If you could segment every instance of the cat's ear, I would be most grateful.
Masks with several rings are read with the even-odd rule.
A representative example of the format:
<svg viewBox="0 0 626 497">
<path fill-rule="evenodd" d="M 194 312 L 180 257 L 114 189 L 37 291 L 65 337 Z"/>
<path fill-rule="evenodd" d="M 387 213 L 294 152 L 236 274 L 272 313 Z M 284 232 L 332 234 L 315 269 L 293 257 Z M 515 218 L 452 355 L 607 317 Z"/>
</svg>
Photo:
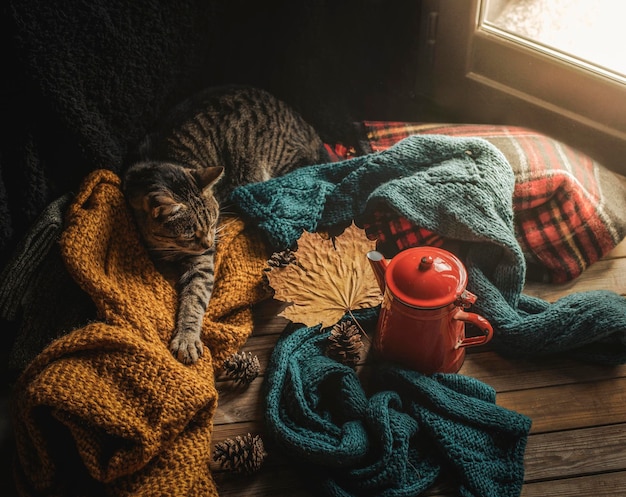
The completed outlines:
<svg viewBox="0 0 626 497">
<path fill-rule="evenodd" d="M 196 181 L 201 190 L 203 190 L 209 187 L 219 179 L 225 169 L 221 166 L 210 166 L 205 168 L 197 170 L 194 170 L 193 174 Z"/>
<path fill-rule="evenodd" d="M 142 197 L 141 208 L 153 218 L 156 219 L 163 217 L 171 216 L 181 210 L 185 206 L 178 202 L 167 192 L 151 192 Z"/>
</svg>

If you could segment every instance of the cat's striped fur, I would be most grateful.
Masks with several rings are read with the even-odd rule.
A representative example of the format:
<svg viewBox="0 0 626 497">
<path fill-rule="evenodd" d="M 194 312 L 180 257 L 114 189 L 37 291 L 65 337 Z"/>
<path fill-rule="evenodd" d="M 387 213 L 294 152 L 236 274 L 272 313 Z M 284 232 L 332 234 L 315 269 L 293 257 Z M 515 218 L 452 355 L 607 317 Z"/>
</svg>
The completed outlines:
<svg viewBox="0 0 626 497">
<path fill-rule="evenodd" d="M 203 317 L 209 303 L 214 283 L 214 260 L 217 225 L 230 193 L 236 186 L 265 180 L 288 172 L 299 166 L 328 161 L 324 145 L 314 129 L 286 104 L 265 91 L 249 87 L 221 87 L 207 89 L 176 106 L 155 132 L 149 135 L 139 147 L 139 158 L 129 166 L 124 176 L 124 192 L 135 216 L 141 236 L 157 262 L 165 262 L 176 267 L 179 302 L 176 325 L 170 347 L 173 353 L 180 361 L 188 364 L 197 361 L 203 350 L 200 334 Z"/>
</svg>

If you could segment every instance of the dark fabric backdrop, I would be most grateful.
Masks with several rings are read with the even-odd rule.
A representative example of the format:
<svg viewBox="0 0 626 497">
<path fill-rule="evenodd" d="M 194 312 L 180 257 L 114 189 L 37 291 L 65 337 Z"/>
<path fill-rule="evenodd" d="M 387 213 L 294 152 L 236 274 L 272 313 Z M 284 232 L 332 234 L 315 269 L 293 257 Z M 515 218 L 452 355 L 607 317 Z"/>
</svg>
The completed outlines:
<svg viewBox="0 0 626 497">
<path fill-rule="evenodd" d="M 1 40 L 4 53 L 0 103 L 0 258 L 3 267 L 16 244 L 46 205 L 67 191 L 75 191 L 82 178 L 94 168 L 108 168 L 118 172 L 128 150 L 169 106 L 201 87 L 226 83 L 247 83 L 266 88 L 298 109 L 319 131 L 325 141 L 352 144 L 355 138 L 351 121 L 362 119 L 415 119 L 420 117 L 408 111 L 416 106 L 415 90 L 420 3 L 410 0 L 343 0 L 270 0 L 258 3 L 239 0 L 56 0 L 8 0 L 2 5 Z"/>
</svg>

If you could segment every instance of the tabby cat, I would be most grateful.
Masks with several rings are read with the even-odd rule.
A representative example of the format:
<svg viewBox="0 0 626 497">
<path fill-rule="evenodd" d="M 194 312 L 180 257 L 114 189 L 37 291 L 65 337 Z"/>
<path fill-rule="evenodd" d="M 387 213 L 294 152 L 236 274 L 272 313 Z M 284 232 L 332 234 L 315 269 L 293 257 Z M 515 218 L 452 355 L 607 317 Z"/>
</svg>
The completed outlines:
<svg viewBox="0 0 626 497">
<path fill-rule="evenodd" d="M 123 181 L 124 194 L 131 207 L 143 240 L 160 269 L 175 266 L 178 295 L 178 308 L 174 333 L 170 346 L 172 353 L 184 364 L 195 363 L 204 351 L 200 335 L 202 322 L 214 285 L 214 258 L 217 236 L 216 230 L 230 193 L 237 186 L 253 182 L 260 182 L 288 172 L 300 166 L 328 161 L 329 157 L 318 134 L 296 111 L 266 91 L 250 87 L 229 86 L 207 89 L 176 106 L 154 133 L 149 134 L 138 147 L 138 158 L 127 167 Z"/>
</svg>

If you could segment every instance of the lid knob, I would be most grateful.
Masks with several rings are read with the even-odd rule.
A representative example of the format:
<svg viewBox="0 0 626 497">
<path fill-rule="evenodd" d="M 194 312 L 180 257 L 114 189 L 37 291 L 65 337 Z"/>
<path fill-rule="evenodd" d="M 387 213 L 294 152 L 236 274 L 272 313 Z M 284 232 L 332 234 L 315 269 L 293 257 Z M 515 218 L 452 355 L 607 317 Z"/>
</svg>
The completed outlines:
<svg viewBox="0 0 626 497">
<path fill-rule="evenodd" d="M 425 271 L 431 268 L 433 263 L 433 257 L 429 255 L 427 256 L 423 256 L 420 261 L 419 268 L 421 271 Z"/>
</svg>

